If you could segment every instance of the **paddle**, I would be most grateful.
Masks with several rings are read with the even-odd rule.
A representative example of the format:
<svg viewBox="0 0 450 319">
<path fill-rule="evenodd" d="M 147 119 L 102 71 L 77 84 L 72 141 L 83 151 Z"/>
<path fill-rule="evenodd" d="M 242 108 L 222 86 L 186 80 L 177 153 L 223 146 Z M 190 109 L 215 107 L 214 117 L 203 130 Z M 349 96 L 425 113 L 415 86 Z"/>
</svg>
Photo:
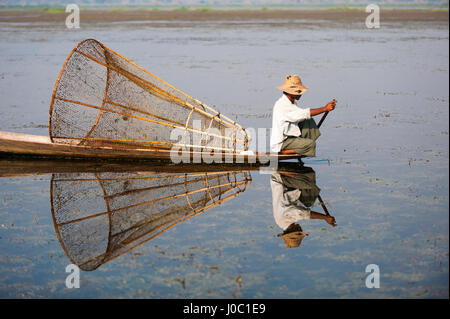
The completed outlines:
<svg viewBox="0 0 450 319">
<path fill-rule="evenodd" d="M 325 205 L 325 204 L 322 199 L 320 195 L 318 195 L 318 199 L 321 205 L 327 216 L 331 216 L 330 215 Z"/>
<path fill-rule="evenodd" d="M 317 128 L 321 128 L 320 127 L 324 121 L 327 116 L 329 112 L 330 111 L 326 111 L 319 122 L 317 126 Z M 335 99 L 332 100 L 335 101 Z"/>
<path fill-rule="evenodd" d="M 333 218 L 332 226 L 334 227 L 336 226 L 336 222 L 334 218 L 334 217 L 333 217 L 329 214 L 328 210 L 325 205 L 325 204 L 322 199 L 320 195 L 318 195 L 318 199 L 326 215 L 326 216 L 331 217 Z"/>
<path fill-rule="evenodd" d="M 326 111 L 320 120 L 317 126 L 317 128 L 321 128 L 320 127 L 325 119 L 329 112 L 330 111 Z"/>
</svg>

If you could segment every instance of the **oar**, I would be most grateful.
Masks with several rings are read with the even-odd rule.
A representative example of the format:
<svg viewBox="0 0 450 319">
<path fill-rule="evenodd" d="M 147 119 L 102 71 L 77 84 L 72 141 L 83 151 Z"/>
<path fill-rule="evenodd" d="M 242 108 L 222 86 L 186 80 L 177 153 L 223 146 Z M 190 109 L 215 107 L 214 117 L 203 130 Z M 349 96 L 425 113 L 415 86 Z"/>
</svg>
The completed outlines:
<svg viewBox="0 0 450 319">
<path fill-rule="evenodd" d="M 325 119 L 329 112 L 330 111 L 326 111 L 320 120 L 317 126 L 317 128 L 321 128 L 320 127 Z"/>
<path fill-rule="evenodd" d="M 327 116 L 329 112 L 330 111 L 326 111 L 319 122 L 317 126 L 317 128 L 321 128 L 320 127 Z M 333 101 L 335 101 L 334 98 Z"/>
<path fill-rule="evenodd" d="M 321 195 L 318 195 L 318 199 L 326 215 L 327 216 L 331 216 L 328 211 L 321 197 L 319 196 Z M 336 226 L 336 222 L 334 218 L 334 223 L 331 225 L 334 227 Z"/>
<path fill-rule="evenodd" d="M 318 195 L 318 199 L 321 205 L 327 216 L 331 216 L 330 215 L 320 195 Z"/>
</svg>

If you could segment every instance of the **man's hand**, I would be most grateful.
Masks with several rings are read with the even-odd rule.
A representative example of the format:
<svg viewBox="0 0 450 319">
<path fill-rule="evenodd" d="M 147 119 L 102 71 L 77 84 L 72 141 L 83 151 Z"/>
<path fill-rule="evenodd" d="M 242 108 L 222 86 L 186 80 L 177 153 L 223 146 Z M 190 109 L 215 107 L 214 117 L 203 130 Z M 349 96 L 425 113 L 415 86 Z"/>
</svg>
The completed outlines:
<svg viewBox="0 0 450 319">
<path fill-rule="evenodd" d="M 336 221 L 334 217 L 330 215 L 327 215 L 325 218 L 326 222 L 332 226 L 335 227 L 336 225 Z"/>
<path fill-rule="evenodd" d="M 315 116 L 322 113 L 326 112 L 333 111 L 337 102 L 334 98 L 333 100 L 326 104 L 326 106 L 319 108 L 314 109 L 310 109 L 310 116 Z"/>
<path fill-rule="evenodd" d="M 333 100 L 327 103 L 325 107 L 326 111 L 333 111 L 336 105 L 336 101 L 337 102 L 334 98 Z"/>
</svg>

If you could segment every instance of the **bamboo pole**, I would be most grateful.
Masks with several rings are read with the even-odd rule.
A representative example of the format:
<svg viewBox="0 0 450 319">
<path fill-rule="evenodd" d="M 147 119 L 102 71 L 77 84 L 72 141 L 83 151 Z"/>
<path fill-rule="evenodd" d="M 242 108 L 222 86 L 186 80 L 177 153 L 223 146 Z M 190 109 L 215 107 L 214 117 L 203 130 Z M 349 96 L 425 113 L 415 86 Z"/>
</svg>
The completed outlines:
<svg viewBox="0 0 450 319">
<path fill-rule="evenodd" d="M 124 116 L 127 116 L 141 120 L 157 124 L 174 128 L 185 129 L 185 127 L 175 125 L 167 123 L 165 123 L 134 115 L 129 114 L 106 108 L 97 106 L 90 104 L 63 98 L 59 97 L 55 97 L 55 99 L 58 99 L 67 102 L 80 105 L 109 112 L 117 114 Z M 231 138 L 226 136 L 223 136 L 202 131 L 187 128 L 189 131 L 200 134 L 208 135 L 220 138 L 225 139 L 231 140 Z M 238 140 L 241 141 L 245 141 L 243 140 Z"/>
<path fill-rule="evenodd" d="M 215 115 L 205 112 L 194 106 L 186 101 L 182 100 L 175 96 L 159 88 L 153 84 L 138 77 L 133 75 L 127 74 L 122 71 L 115 68 L 110 65 L 106 64 L 91 56 L 81 51 L 76 50 L 76 52 L 97 63 L 116 72 L 132 81 L 136 82 L 148 88 L 169 99 L 172 103 L 173 101 L 177 102 L 181 106 L 185 106 L 189 108 L 193 109 L 197 112 L 208 117 L 213 118 L 215 117 Z M 242 127 L 235 122 L 228 123 L 228 122 L 218 119 L 216 121 L 223 123 L 223 124 L 233 128 L 236 127 L 243 129 Z M 205 106 L 204 103 L 200 105 Z M 218 114 L 217 110 L 214 112 Z M 196 101 L 198 100 L 191 98 Z"/>
<path fill-rule="evenodd" d="M 193 100 L 197 103 L 201 105 L 214 113 L 218 114 L 220 113 L 207 105 L 176 88 L 160 78 L 153 74 L 136 64 L 132 61 L 126 58 L 108 47 L 97 41 L 100 45 L 118 56 L 135 66 L 149 75 L 162 82 L 171 88 L 185 96 Z M 225 116 L 222 117 L 239 128 L 244 130 L 244 128 L 234 121 Z"/>
<path fill-rule="evenodd" d="M 203 191 L 206 189 L 205 187 L 200 189 L 191 191 L 187 193 L 173 195 L 161 198 L 140 203 L 124 207 L 119 208 L 104 212 L 97 213 L 92 215 L 69 221 L 57 224 L 57 226 L 61 226 L 69 224 L 76 222 L 78 222 L 97 217 L 102 216 L 108 214 L 116 213 L 117 212 L 136 207 L 145 206 L 160 201 L 177 198 L 178 197 L 185 196 Z M 211 188 L 215 188 L 222 187 L 232 184 L 228 183 L 226 184 L 211 186 Z M 248 181 L 240 181 L 238 184 L 246 183 Z"/>
<path fill-rule="evenodd" d="M 148 187 L 144 188 L 129 190 L 124 192 L 112 194 L 113 195 L 104 195 L 109 199 L 118 197 L 125 196 L 131 193 L 139 193 L 163 188 L 168 187 L 183 185 L 185 183 L 190 184 L 198 182 L 203 181 L 203 178 L 197 178 L 186 181 L 174 183 L 167 185 L 161 185 Z"/>
<path fill-rule="evenodd" d="M 159 144 L 157 145 L 165 144 L 173 146 L 183 146 L 191 148 L 202 148 L 215 150 L 228 151 L 233 151 L 232 149 L 222 148 L 210 146 L 202 146 L 190 144 L 184 144 L 169 142 L 150 141 L 132 140 L 127 140 L 99 138 L 95 138 L 73 137 L 53 137 L 56 139 L 73 139 L 77 140 L 79 139 L 83 140 L 99 141 L 117 143 L 132 144 L 130 143 L 138 144 L 142 144 L 139 146 L 145 147 L 149 147 L 152 145 L 147 145 L 147 143 L 152 144 Z M 170 151 L 171 147 L 158 146 L 158 148 L 164 148 Z"/>
<path fill-rule="evenodd" d="M 123 243 L 121 241 L 121 247 L 125 246 L 131 242 L 136 241 L 156 230 L 171 223 L 173 224 L 162 230 L 149 238 L 130 248 L 110 258 L 104 258 L 102 263 L 100 265 L 116 258 L 123 255 L 140 246 L 155 238 L 173 227 L 181 223 L 208 210 L 213 207 L 217 206 L 237 196 L 241 192 L 237 192 L 229 195 L 225 198 L 217 202 L 204 207 L 199 211 L 192 214 L 187 214 L 183 216 L 179 217 L 175 219 L 159 225 L 151 229 L 145 233 L 137 237 L 132 239 L 132 241 Z M 80 265 L 80 269 L 81 267 L 98 258 L 102 258 L 111 254 L 108 250 L 106 252 L 95 257 L 87 261 Z M 145 223 L 140 225 L 131 227 L 130 229 L 124 230 L 127 231 L 145 225 Z M 173 214 L 183 210 L 186 207 L 183 207 L 170 214 Z M 167 216 L 162 216 L 158 219 L 165 217 Z M 233 189 L 225 191 L 228 192 Z M 123 232 L 116 234 L 118 235 L 124 232 Z"/>
<path fill-rule="evenodd" d="M 143 180 L 166 179 L 173 179 L 189 177 L 195 177 L 204 176 L 205 173 L 185 173 L 177 176 L 174 172 L 173 175 L 168 174 L 168 175 L 161 176 L 139 177 L 134 177 L 112 178 L 101 178 L 102 181 L 115 181 L 136 180 Z M 97 181 L 97 178 L 87 178 L 85 179 L 81 178 L 76 179 L 55 179 L 54 182 L 62 182 L 83 181 Z M 232 171 L 215 171 L 213 172 L 207 172 L 208 175 L 228 176 Z M 236 173 L 244 173 L 248 171 L 236 171 Z"/>
</svg>

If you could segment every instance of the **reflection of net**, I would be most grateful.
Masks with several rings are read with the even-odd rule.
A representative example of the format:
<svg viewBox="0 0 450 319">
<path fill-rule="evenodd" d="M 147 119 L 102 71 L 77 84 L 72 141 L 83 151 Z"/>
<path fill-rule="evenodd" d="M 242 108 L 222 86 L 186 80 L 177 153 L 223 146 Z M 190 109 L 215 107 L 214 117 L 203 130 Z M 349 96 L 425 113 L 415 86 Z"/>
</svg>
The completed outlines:
<svg viewBox="0 0 450 319">
<path fill-rule="evenodd" d="M 70 260 L 84 270 L 93 270 L 112 259 L 150 240 L 175 225 L 220 204 L 244 191 L 251 178 L 248 172 L 215 172 L 212 173 L 162 174 L 119 173 L 105 173 L 53 174 L 51 184 L 51 203 L 56 233 L 62 246 Z"/>
<path fill-rule="evenodd" d="M 205 148 L 228 152 L 235 152 L 247 149 L 247 135 L 241 126 L 206 105 L 182 92 L 95 40 L 89 39 L 81 42 L 74 48 L 65 63 L 55 86 L 50 107 L 50 138 L 55 142 L 86 145 L 119 146 L 146 148 L 171 149 L 173 145 Z M 183 134 L 178 137 L 178 141 L 170 139 L 171 130 L 179 128 Z M 189 138 L 195 133 L 199 138 Z"/>
</svg>

